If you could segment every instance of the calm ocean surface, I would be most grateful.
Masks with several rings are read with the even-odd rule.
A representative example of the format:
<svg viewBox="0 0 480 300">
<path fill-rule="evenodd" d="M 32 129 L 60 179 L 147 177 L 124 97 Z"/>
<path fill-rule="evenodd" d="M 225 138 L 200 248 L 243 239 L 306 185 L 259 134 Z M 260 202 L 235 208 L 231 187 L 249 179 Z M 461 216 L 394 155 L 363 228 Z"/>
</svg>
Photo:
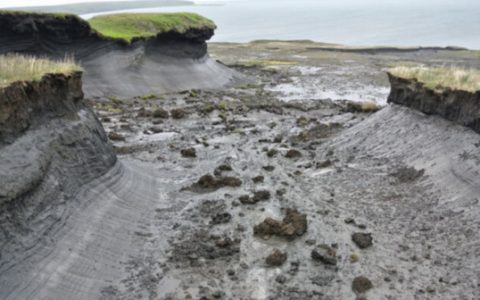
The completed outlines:
<svg viewBox="0 0 480 300">
<path fill-rule="evenodd" d="M 291 40 L 308 39 L 316 41 L 354 45 L 434 46 L 459 46 L 474 49 L 480 49 L 480 0 L 365 0 L 254 0 L 236 0 L 223 2 L 211 3 L 203 1 L 191 6 L 139 9 L 128 11 L 168 12 L 183 11 L 196 12 L 214 20 L 219 27 L 212 41 L 223 42 L 244 42 L 260 39 L 276 39 Z M 93 15 L 83 15 L 87 19 Z"/>
</svg>

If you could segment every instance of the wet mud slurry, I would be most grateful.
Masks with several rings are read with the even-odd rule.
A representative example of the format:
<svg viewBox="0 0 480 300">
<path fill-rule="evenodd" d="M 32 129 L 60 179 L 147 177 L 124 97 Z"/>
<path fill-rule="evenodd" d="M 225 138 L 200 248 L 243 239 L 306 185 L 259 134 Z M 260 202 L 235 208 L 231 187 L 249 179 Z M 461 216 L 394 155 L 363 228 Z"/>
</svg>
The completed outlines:
<svg viewBox="0 0 480 300">
<path fill-rule="evenodd" d="M 470 54 L 460 58 L 440 52 L 432 56 L 421 53 L 382 54 L 377 61 L 373 54 L 322 53 L 317 50 L 307 59 L 297 57 L 307 55 L 303 43 L 282 47 L 272 43 L 261 45 L 212 45 L 214 56 L 254 79 L 250 83 L 221 90 L 194 90 L 129 98 L 95 98 L 88 101 L 103 124 L 119 160 L 108 173 L 88 183 L 77 194 L 77 208 L 60 224 L 40 251 L 29 257 L 14 259 L 5 274 L 23 274 L 19 285 L 5 284 L 0 287 L 3 299 L 475 299 L 480 297 L 479 230 L 480 136 L 468 128 L 397 105 L 365 109 L 348 101 L 290 95 L 271 87 L 286 83 L 305 82 L 312 87 L 329 89 L 354 88 L 355 80 L 387 89 L 386 74 L 382 73 L 383 64 L 393 56 L 398 60 L 433 60 L 447 57 L 460 63 L 470 63 Z M 325 70 L 333 70 L 348 54 L 356 68 L 347 81 L 342 75 L 329 73 L 298 73 L 322 64 Z M 246 63 L 262 55 L 275 62 L 250 65 Z M 280 63 L 279 59 L 304 60 L 294 66 Z"/>
<path fill-rule="evenodd" d="M 478 272 L 468 264 L 479 265 L 475 255 L 465 248 L 460 258 L 451 242 L 458 239 L 461 232 L 470 232 L 470 237 L 463 236 L 464 241 L 478 241 L 478 235 L 469 229 L 476 221 L 473 212 L 465 213 L 461 207 L 476 210 L 478 184 L 453 180 L 447 187 L 444 183 L 450 175 L 443 162 L 448 157 L 456 159 L 455 143 L 463 143 L 472 160 L 461 162 L 464 176 L 478 177 L 478 158 L 474 141 L 480 140 L 475 133 L 437 118 L 426 118 L 411 110 L 393 105 L 374 112 L 355 109 L 348 102 L 324 100 L 310 101 L 280 101 L 282 95 L 265 89 L 263 85 L 251 85 L 218 91 L 192 91 L 168 94 L 149 100 L 133 99 L 124 101 L 113 111 L 106 110 L 109 100 L 95 103 L 96 111 L 111 120 L 103 125 L 110 131 L 122 134 L 127 139 L 114 143 L 121 159 L 135 165 L 140 161 L 154 169 L 158 180 L 168 181 L 168 188 L 159 188 L 163 196 L 157 207 L 155 220 L 150 223 L 142 243 L 149 245 L 148 255 L 157 263 L 151 298 L 178 299 L 420 299 L 443 298 L 458 295 L 466 299 L 477 294 Z M 132 292 L 145 297 L 141 276 L 125 279 L 110 286 L 112 297 L 127 298 Z M 284 76 L 281 70 L 250 66 L 246 72 L 275 81 Z M 169 111 L 180 109 L 186 113 L 181 119 L 139 115 L 138 111 L 154 111 L 160 108 Z M 451 192 L 462 190 L 459 203 L 449 204 Z M 417 138 L 420 128 L 431 137 Z M 150 130 L 152 126 L 162 127 L 160 134 Z M 451 149 L 439 154 L 436 147 Z M 452 254 L 458 270 L 452 269 Z M 196 155 L 186 156 L 185 148 Z M 451 136 L 445 141 L 445 129 Z"/>
</svg>

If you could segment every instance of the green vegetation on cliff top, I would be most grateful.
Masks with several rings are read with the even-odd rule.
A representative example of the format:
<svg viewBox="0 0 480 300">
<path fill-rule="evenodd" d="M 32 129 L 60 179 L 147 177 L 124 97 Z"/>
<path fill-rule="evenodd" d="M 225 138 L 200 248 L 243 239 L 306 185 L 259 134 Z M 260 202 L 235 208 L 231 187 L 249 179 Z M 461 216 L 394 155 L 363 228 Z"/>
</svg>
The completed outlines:
<svg viewBox="0 0 480 300">
<path fill-rule="evenodd" d="M 215 29 L 216 27 L 213 21 L 194 13 L 125 13 L 121 14 L 104 15 L 95 17 L 89 20 L 90 25 L 94 30 L 107 37 L 122 39 L 131 42 L 133 38 L 146 38 L 155 36 L 160 33 L 172 31 L 183 33 L 192 28 L 199 29 L 206 28 Z"/>
<path fill-rule="evenodd" d="M 423 84 L 428 88 L 436 90 L 441 90 L 445 88 L 448 88 L 456 90 L 463 90 L 471 92 L 475 92 L 480 90 L 480 69 L 466 69 L 455 67 L 437 67 L 415 66 L 396 66 L 388 71 L 393 75 L 401 78 L 410 79 L 415 79 Z"/>
<path fill-rule="evenodd" d="M 45 74 L 70 74 L 74 72 L 83 70 L 74 61 L 72 58 L 67 58 L 57 61 L 29 56 L 25 56 L 14 54 L 7 55 L 0 55 L 0 88 L 3 88 L 16 81 L 36 81 L 41 79 Z"/>
</svg>

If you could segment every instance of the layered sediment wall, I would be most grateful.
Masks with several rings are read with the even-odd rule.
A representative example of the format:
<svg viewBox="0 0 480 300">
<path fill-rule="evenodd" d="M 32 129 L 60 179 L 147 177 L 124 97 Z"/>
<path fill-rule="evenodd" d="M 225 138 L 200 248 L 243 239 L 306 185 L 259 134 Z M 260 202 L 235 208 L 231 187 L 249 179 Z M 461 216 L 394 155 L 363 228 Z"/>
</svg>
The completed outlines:
<svg viewBox="0 0 480 300">
<path fill-rule="evenodd" d="M 414 79 L 407 79 L 395 76 L 389 73 L 388 75 L 391 85 L 391 91 L 387 102 L 398 104 L 409 107 L 430 115 L 437 115 L 454 122 L 471 128 L 478 133 L 480 133 L 480 91 L 472 92 L 462 90 L 444 89 L 438 91 L 427 87 L 420 82 Z"/>
<path fill-rule="evenodd" d="M 106 37 L 93 30 L 87 22 L 74 15 L 41 14 L 18 12 L 1 12 L 0 17 L 0 54 L 12 53 L 20 53 L 53 58 L 61 58 L 72 55 L 85 68 L 84 83 L 86 96 L 110 96 L 129 97 L 195 88 L 214 88 L 224 86 L 236 78 L 238 74 L 208 57 L 206 41 L 214 35 L 214 29 L 209 27 L 189 28 L 185 32 L 167 31 L 150 38 L 134 38 L 130 43 L 124 40 Z"/>
<path fill-rule="evenodd" d="M 0 90 L 0 265 L 0 272 L 4 273 L 17 261 L 30 254 L 45 241 L 46 235 L 69 217 L 71 209 L 76 205 L 85 205 L 75 201 L 76 194 L 82 186 L 106 173 L 117 161 L 102 126 L 93 113 L 83 102 L 82 82 L 80 72 L 69 75 L 46 75 L 38 82 L 17 82 Z M 0 289 L 9 288 L 13 286 L 3 282 Z M 21 280 L 17 277 L 12 277 L 12 281 Z"/>
</svg>

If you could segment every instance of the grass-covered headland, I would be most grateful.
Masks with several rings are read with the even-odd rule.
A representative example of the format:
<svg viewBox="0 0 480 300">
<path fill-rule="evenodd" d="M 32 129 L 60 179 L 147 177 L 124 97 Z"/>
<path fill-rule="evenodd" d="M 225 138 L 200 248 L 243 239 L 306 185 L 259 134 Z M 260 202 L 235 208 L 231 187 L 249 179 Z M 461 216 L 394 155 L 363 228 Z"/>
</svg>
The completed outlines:
<svg viewBox="0 0 480 300">
<path fill-rule="evenodd" d="M 0 88 L 5 87 L 14 82 L 19 81 L 33 81 L 40 80 L 44 75 L 53 73 L 58 74 L 70 74 L 77 71 L 81 71 L 81 67 L 76 64 L 72 58 L 67 58 L 57 61 L 29 56 L 24 56 L 16 54 L 0 55 Z"/>
<path fill-rule="evenodd" d="M 412 67 L 408 66 L 398 66 L 388 70 L 391 74 L 397 77 L 408 79 L 415 79 L 424 84 L 425 87 L 436 90 L 441 90 L 447 88 L 458 90 L 463 90 L 471 92 L 475 92 L 480 90 L 480 69 L 467 69 L 452 67 L 436 67 L 416 66 Z"/>
<path fill-rule="evenodd" d="M 194 13 L 125 13 L 121 14 L 104 15 L 95 17 L 89 20 L 90 26 L 99 33 L 107 37 L 122 39 L 130 42 L 135 38 L 144 38 L 153 37 L 160 33 L 172 31 L 183 33 L 190 29 L 202 29 L 204 28 L 215 29 L 216 25 L 213 21 Z"/>
</svg>

